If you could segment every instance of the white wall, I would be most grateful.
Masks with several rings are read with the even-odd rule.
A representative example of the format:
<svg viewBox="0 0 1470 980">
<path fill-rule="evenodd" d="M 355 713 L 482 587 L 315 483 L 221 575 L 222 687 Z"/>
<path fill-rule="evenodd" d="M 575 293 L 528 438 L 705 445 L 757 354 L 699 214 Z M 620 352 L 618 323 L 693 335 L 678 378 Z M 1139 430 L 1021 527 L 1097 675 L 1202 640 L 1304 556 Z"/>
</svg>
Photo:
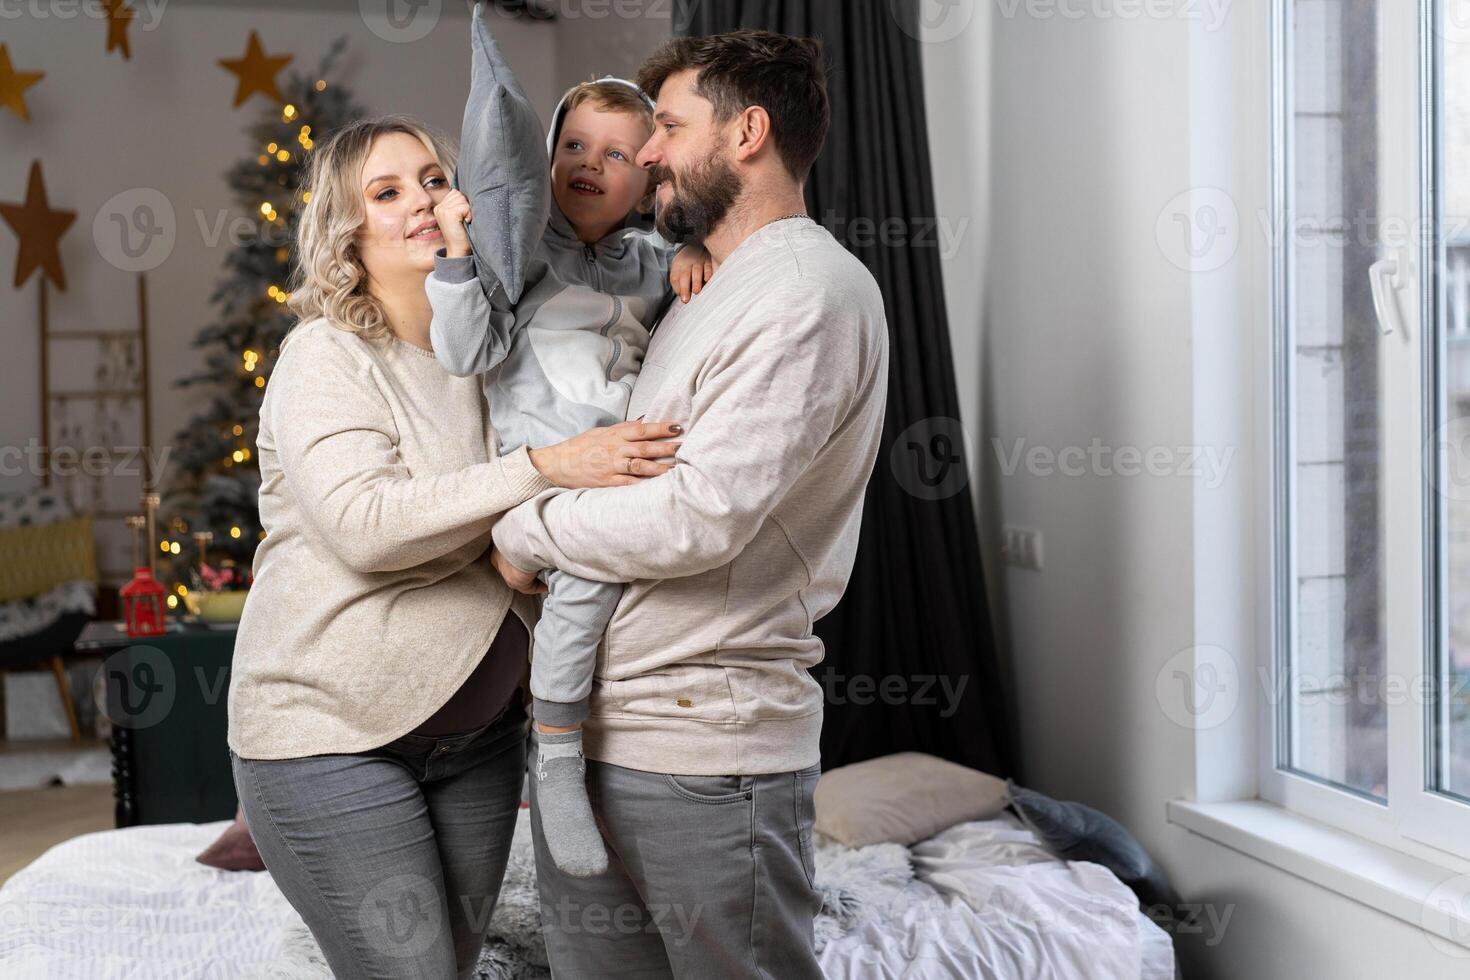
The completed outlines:
<svg viewBox="0 0 1470 980">
<path fill-rule="evenodd" d="M 173 388 L 173 381 L 200 363 L 189 342 L 215 315 L 208 302 L 226 253 L 228 238 L 211 248 L 200 233 L 197 215 L 211 228 L 221 210 L 239 214 L 222 174 L 252 148 L 244 129 L 268 103 L 261 95 L 232 110 L 236 78 L 215 64 L 218 58 L 239 58 L 251 29 L 257 29 L 268 54 L 294 54 L 293 67 L 310 71 L 335 37 L 347 34 L 350 56 L 333 82 L 348 85 L 369 112 L 406 111 L 457 137 L 468 87 L 468 18 L 452 2 L 429 35 L 412 43 L 388 42 L 370 31 L 353 4 L 314 10 L 168 4 L 150 31 L 143 13 L 131 28 L 132 61 L 104 53 L 105 25 L 95 21 L 26 15 L 4 20 L 3 36 L 17 70 L 45 70 L 46 78 L 27 93 L 31 123 L 0 111 L 0 200 L 22 200 L 30 160 L 41 159 L 51 205 L 79 212 L 60 249 L 70 288 L 52 296 L 52 328 L 134 327 L 134 278 L 104 261 L 92 239 L 92 218 L 107 199 L 128 188 L 157 188 L 172 202 L 178 224 L 174 251 L 149 276 L 154 443 L 171 440 L 198 394 Z M 36 279 L 14 291 L 16 236 L 0 227 L 0 324 L 5 346 L 0 388 L 0 446 L 22 446 L 40 432 Z M 501 18 L 494 21 L 501 43 L 532 98 L 549 109 L 557 93 L 557 24 Z M 0 492 L 35 484 L 33 474 L 0 476 Z M 6 5 L 25 12 L 33 5 Z"/>
<path fill-rule="evenodd" d="M 984 543 L 1014 673 L 1024 781 L 1043 792 L 1092 804 L 1125 822 L 1163 863 L 1186 901 L 1207 902 L 1232 915 L 1218 944 L 1180 938 L 1187 977 L 1244 980 L 1461 976 L 1464 964 L 1439 953 L 1418 929 L 1166 823 L 1169 798 L 1230 795 L 1249 783 L 1254 759 L 1220 765 L 1215 739 L 1238 736 L 1253 725 L 1248 709 L 1222 731 L 1198 734 L 1169 721 L 1155 692 L 1159 672 L 1197 644 L 1217 642 L 1247 650 L 1253 630 L 1251 534 L 1246 501 L 1258 476 L 1251 441 L 1255 312 L 1243 297 L 1259 287 L 1259 243 L 1243 243 L 1235 262 L 1217 274 L 1190 274 L 1170 260 L 1154 228 L 1172 198 L 1194 186 L 1232 186 L 1242 201 L 1261 194 L 1266 162 L 1241 158 L 1232 128 L 1260 115 L 1244 103 L 1263 94 L 1270 63 L 1222 59 L 1220 46 L 1257 36 L 1259 13 L 1235 4 L 1228 24 L 1207 38 L 1187 19 L 1062 18 L 1057 10 L 1110 10 L 1110 5 L 950 4 L 974 19 L 957 37 L 923 46 L 938 210 L 943 217 L 984 216 L 989 241 L 970 243 L 945 263 L 946 291 L 965 421 L 979 447 L 977 491 L 987 529 L 1005 522 L 1042 529 L 1047 567 L 1039 573 L 998 566 L 992 539 Z M 1025 467 L 1003 476 L 990 438 L 1033 447 L 1184 447 L 1201 442 L 1238 451 L 1225 483 L 1209 493 L 1184 476 L 1044 475 Z M 974 150 L 989 143 L 988 188 L 972 177 L 988 168 Z M 1219 412 L 1221 397 L 1243 408 Z"/>
<path fill-rule="evenodd" d="M 558 87 L 563 90 L 590 78 L 608 75 L 633 79 L 645 58 L 672 34 L 673 0 L 618 0 L 614 2 L 562 3 L 556 29 L 558 49 Z"/>
</svg>

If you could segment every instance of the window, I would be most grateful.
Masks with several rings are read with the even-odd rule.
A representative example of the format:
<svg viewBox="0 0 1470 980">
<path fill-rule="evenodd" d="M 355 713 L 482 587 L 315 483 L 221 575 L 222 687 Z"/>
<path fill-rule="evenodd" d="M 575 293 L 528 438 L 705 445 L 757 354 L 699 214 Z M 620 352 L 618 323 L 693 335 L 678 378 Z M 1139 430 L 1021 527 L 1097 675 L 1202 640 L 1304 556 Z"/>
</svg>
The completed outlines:
<svg viewBox="0 0 1470 980">
<path fill-rule="evenodd" d="M 1276 657 L 1269 726 L 1274 752 L 1261 783 L 1267 798 L 1368 836 L 1412 841 L 1470 857 L 1470 0 L 1276 0 L 1273 227 L 1275 336 L 1274 576 Z"/>
</svg>

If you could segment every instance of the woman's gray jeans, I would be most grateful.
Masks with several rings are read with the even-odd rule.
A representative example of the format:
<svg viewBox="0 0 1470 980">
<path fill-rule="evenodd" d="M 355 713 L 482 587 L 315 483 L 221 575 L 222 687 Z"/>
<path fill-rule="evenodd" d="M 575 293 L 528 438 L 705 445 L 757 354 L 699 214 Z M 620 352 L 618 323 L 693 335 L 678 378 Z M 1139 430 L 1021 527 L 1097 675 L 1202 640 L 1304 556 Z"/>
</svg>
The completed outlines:
<svg viewBox="0 0 1470 980">
<path fill-rule="evenodd" d="M 251 834 L 272 877 L 312 932 L 336 976 L 355 980 L 470 977 L 477 961 L 505 871 L 523 785 L 528 721 L 518 693 L 497 719 L 470 733 L 439 737 L 408 735 L 370 752 L 272 761 L 242 759 L 231 752 L 236 787 Z"/>
</svg>

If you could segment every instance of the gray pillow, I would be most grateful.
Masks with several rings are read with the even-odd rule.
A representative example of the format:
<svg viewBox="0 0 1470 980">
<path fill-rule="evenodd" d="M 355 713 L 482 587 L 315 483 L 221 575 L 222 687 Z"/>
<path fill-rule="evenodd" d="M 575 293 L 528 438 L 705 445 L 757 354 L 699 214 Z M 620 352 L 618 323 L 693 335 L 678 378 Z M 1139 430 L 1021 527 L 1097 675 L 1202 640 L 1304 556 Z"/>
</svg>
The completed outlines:
<svg viewBox="0 0 1470 980">
<path fill-rule="evenodd" d="M 1049 850 L 1064 860 L 1096 863 L 1105 867 L 1133 890 L 1145 907 L 1167 906 L 1172 909 L 1177 906 L 1177 900 L 1161 867 L 1155 863 L 1141 843 L 1117 821 L 1095 809 L 1080 803 L 1058 801 L 1039 793 L 1008 783 L 1009 803 L 1025 825 L 1035 832 Z"/>
<path fill-rule="evenodd" d="M 524 288 L 527 270 L 545 232 L 548 219 L 549 168 L 541 122 L 497 46 L 486 21 L 482 3 L 477 3 L 471 25 L 472 66 L 470 95 L 465 108 L 455 186 L 468 197 L 474 216 L 468 227 L 477 275 L 488 297 L 500 285 L 511 303 L 518 301 Z"/>
<path fill-rule="evenodd" d="M 823 773 L 814 792 L 815 830 L 853 849 L 881 842 L 893 842 L 906 846 L 931 837 L 954 824 L 994 817 L 1004 808 L 1006 783 L 999 778 L 925 753 L 904 752 L 851 764 Z"/>
</svg>

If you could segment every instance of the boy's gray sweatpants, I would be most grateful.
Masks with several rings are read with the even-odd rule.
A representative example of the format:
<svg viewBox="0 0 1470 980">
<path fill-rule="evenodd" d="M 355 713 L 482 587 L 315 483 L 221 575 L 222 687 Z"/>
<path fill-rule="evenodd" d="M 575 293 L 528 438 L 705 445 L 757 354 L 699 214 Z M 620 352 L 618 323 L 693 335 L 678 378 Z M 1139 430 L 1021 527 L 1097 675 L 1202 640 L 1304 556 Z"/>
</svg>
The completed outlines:
<svg viewBox="0 0 1470 980">
<path fill-rule="evenodd" d="M 530 682 L 535 722 L 548 726 L 563 727 L 580 724 L 587 716 L 598 649 L 623 590 L 623 585 L 590 581 L 556 569 L 546 569 L 541 576 L 547 587 L 533 638 Z M 625 413 L 565 398 L 546 373 L 530 342 L 513 345 L 510 356 L 493 371 L 487 393 L 491 422 L 499 436 L 502 453 L 523 446 L 536 448 L 552 445 L 592 428 L 620 423 Z"/>
<path fill-rule="evenodd" d="M 534 719 L 543 725 L 561 727 L 576 725 L 586 719 L 598 648 L 623 590 L 623 585 L 590 581 L 556 569 L 549 569 L 542 576 L 548 587 L 534 635 L 530 682 L 534 701 Z"/>
</svg>

